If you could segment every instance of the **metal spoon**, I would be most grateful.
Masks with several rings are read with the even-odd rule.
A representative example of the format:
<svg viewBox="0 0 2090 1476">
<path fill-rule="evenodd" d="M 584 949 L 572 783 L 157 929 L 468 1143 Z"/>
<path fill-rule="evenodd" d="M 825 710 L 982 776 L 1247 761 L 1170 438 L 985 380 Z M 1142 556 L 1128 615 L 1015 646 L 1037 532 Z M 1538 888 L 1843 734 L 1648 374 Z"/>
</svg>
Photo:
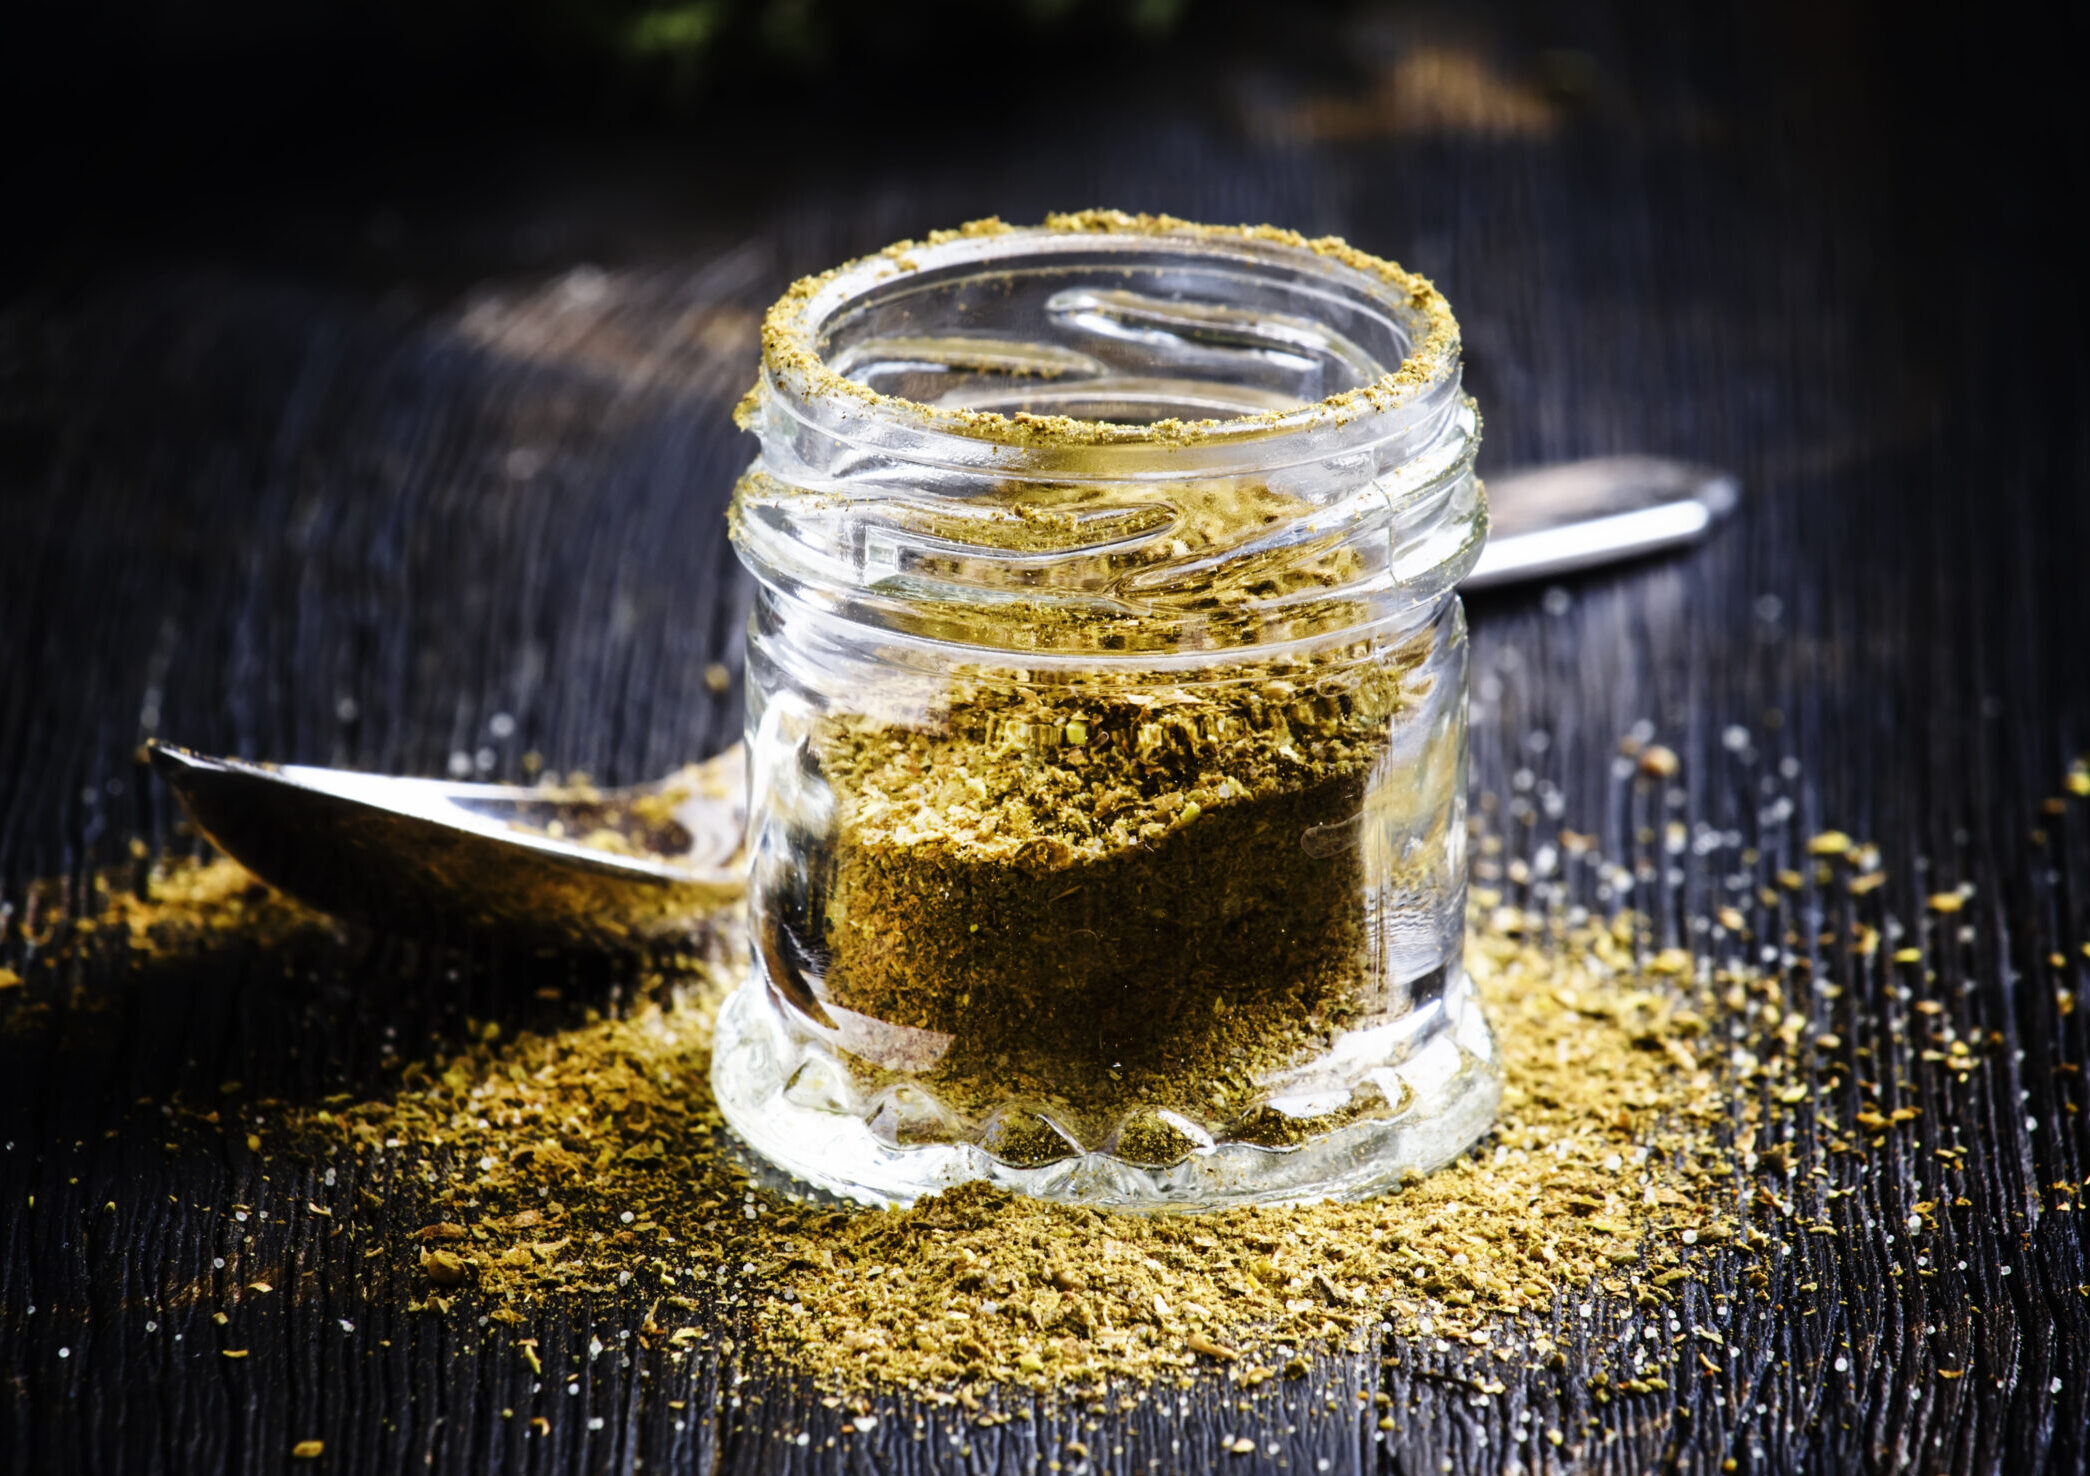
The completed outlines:
<svg viewBox="0 0 2090 1476">
<path fill-rule="evenodd" d="M 706 916 L 744 891 L 744 759 L 740 746 L 648 785 L 599 792 L 436 781 L 208 756 L 154 741 L 150 758 L 200 830 L 218 847 L 270 885 L 324 912 L 411 932 L 481 926 L 528 945 L 631 948 L 687 939 Z M 1568 463 L 1488 479 L 1492 536 L 1462 589 L 1489 587 L 1621 561 L 1696 541 L 1738 501 L 1737 483 L 1725 473 L 1654 457 L 1624 456 Z"/>
<path fill-rule="evenodd" d="M 1460 586 L 1468 591 L 1565 573 L 1638 557 L 1695 542 L 1738 504 L 1739 484 L 1731 474 L 1688 463 L 1644 455 L 1620 455 L 1538 467 L 1486 479 L 1491 528 L 1480 559 Z"/>
<path fill-rule="evenodd" d="M 149 745 L 151 761 L 202 832 L 225 853 L 276 889 L 327 913 L 410 932 L 482 927 L 526 945 L 637 948 L 690 938 L 698 922 L 743 892 L 745 865 L 739 849 L 745 828 L 743 754 L 739 746 L 648 785 L 601 791 L 458 783 L 213 757 L 156 741 Z"/>
</svg>

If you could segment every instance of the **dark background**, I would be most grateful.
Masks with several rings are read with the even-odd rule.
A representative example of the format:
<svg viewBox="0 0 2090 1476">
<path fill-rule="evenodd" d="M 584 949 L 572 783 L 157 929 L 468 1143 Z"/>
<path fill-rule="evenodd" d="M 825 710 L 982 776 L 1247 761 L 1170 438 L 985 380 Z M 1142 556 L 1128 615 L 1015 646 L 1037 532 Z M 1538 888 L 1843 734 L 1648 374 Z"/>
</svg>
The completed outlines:
<svg viewBox="0 0 2090 1476">
<path fill-rule="evenodd" d="M 1621 1469 L 2083 1469 L 2090 1412 L 2090 1265 L 2071 1201 L 2086 1172 L 2081 1083 L 2090 851 L 2084 801 L 2043 808 L 2090 739 L 2090 365 L 2075 218 L 2085 182 L 2081 11 L 1996 7 L 1931 19 L 1888 5 L 890 4 L 443 4 L 88 5 L 10 22 L 0 61 L 8 216 L 0 322 L 0 960 L 28 980 L 0 1013 L 0 1470 L 278 1470 L 292 1441 L 324 1435 L 332 1469 L 1031 1468 L 1079 1430 L 1101 1469 Z M 181 840 L 134 752 L 152 734 L 218 751 L 410 772 L 517 775 L 526 752 L 612 780 L 644 778 L 731 741 L 740 694 L 708 691 L 704 663 L 735 657 L 745 589 L 718 522 L 747 444 L 726 417 L 752 372 L 758 311 L 794 276 L 931 227 L 1095 204 L 1336 232 L 1434 276 L 1460 313 L 1493 468 L 1623 449 L 1679 454 L 1734 468 L 1748 499 L 1734 524 L 1692 555 L 1474 602 L 1476 796 L 1525 856 L 1555 822 L 1599 836 L 1669 940 L 1731 898 L 1786 949 L 1819 1022 L 1900 1062 L 1885 1091 L 1925 1110 L 1869 1175 L 1840 1160 L 1832 1221 L 1725 1330 L 1747 1354 L 1707 1381 L 1598 1408 L 1570 1362 L 1479 1403 L 1447 1360 L 1333 1360 L 1244 1413 L 1209 1388 L 1091 1425 L 1065 1412 L 946 1440 L 947 1414 L 892 1402 L 866 1437 L 794 1380 L 709 1346 L 687 1365 L 592 1370 L 548 1439 L 527 1441 L 498 1408 L 537 1409 L 506 1333 L 402 1311 L 414 1279 L 335 1249 L 301 1206 L 318 1190 L 237 1145 L 166 1155 L 140 1096 L 382 1091 L 388 1053 L 455 1039 L 466 1015 L 528 1018 L 534 964 L 368 936 L 139 975 L 117 958 L 48 969 L 55 879 Z M 1668 857 L 1655 837 L 1663 817 L 1742 833 L 1764 881 L 1827 825 L 1879 840 L 1891 882 L 1863 903 L 1812 889 L 1767 909 L 1727 886 L 1733 855 Z M 1995 1064 L 1962 1087 L 1907 1056 L 1919 993 L 1994 1042 Z M 1923 1278 L 1886 1231 L 1938 1188 L 1935 1147 L 1974 1149 Z M 1685 760 L 1673 811 L 1613 772 L 1617 738 L 1645 719 Z M 613 1298 L 549 1308 L 533 1333 L 549 1353 L 635 1326 L 644 1309 Z M 1819 942 L 1855 921 L 1900 920 L 1927 955 L 1914 973 Z M 1634 1332 L 1634 1308 L 1610 1305 L 1574 1339 L 1575 1361 Z M 1576 1433 L 1559 1450 L 1512 1443 L 1517 1409 Z M 1922 897 L 1967 882 L 1976 892 L 1954 926 L 1925 921 Z M 1356 1387 L 1392 1393 L 1403 1429 L 1378 1441 Z M 563 965 L 575 999 L 606 998 L 614 967 Z M 166 1200 L 272 1209 L 241 1227 Z M 296 1296 L 242 1301 L 253 1267 L 272 1271 Z M 1214 1440 L 1245 1428 L 1277 1454 L 1218 1455 Z M 379 1183 L 378 1230 L 421 1223 Z"/>
</svg>

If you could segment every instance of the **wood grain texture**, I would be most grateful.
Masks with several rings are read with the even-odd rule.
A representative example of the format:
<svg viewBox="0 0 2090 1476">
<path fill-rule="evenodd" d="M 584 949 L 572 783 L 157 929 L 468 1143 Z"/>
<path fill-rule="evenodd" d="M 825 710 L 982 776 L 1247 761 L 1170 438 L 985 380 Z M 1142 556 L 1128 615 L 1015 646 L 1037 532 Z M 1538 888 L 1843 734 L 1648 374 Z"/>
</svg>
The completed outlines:
<svg viewBox="0 0 2090 1476">
<path fill-rule="evenodd" d="M 2084 303 L 2055 202 L 2081 183 L 2080 119 L 1983 52 L 1891 37 L 1871 14 L 1592 8 L 1551 37 L 1515 9 L 1481 13 L 1445 35 L 1517 78 L 1563 41 L 1592 60 L 1542 129 L 1394 119 L 1317 142 L 1282 123 L 1319 83 L 1276 71 L 1206 78 L 1203 106 L 1102 101 L 1079 116 L 991 121 L 937 159 L 855 143 L 714 202 L 619 158 L 602 161 L 614 185 L 465 210 L 437 197 L 394 204 L 406 244 L 356 256 L 299 244 L 153 246 L 83 280 L 29 280 L 0 315 L 0 959 L 27 980 L 0 1001 L 0 1470 L 277 1472 L 298 1440 L 324 1439 L 320 1470 L 1065 1471 L 1148 1471 L 2070 1471 L 2090 1466 L 2090 1257 L 2073 1188 L 2087 1176 L 2085 1012 L 2061 1004 L 2090 983 L 2090 801 L 2042 809 L 2090 738 L 2090 448 Z M 1560 1303 L 1567 1362 L 1485 1393 L 1463 1352 L 1396 1340 L 1246 1396 L 1218 1383 L 1102 1411 L 1008 1399 L 981 1414 L 896 1398 L 840 1407 L 746 1352 L 745 1308 L 714 1306 L 690 1358 L 641 1345 L 641 1299 L 615 1290 L 554 1303 L 526 1328 L 405 1309 L 422 1287 L 385 1248 L 419 1222 L 416 1185 L 170 1137 L 161 1104 L 378 1091 L 397 1064 L 485 1019 L 546 1025 L 629 987 L 618 967 L 342 931 L 133 970 L 117 946 L 49 968 L 50 889 L 179 837 L 133 753 L 149 732 L 219 752 L 419 773 L 517 774 L 526 751 L 614 782 L 649 777 L 731 740 L 740 696 L 706 689 L 705 663 L 736 660 L 746 585 L 720 534 L 725 493 L 750 449 L 727 415 L 751 371 L 756 314 L 791 276 L 934 225 L 1096 202 L 1335 231 L 1435 276 L 1461 313 L 1492 466 L 1642 449 L 1733 466 L 1748 498 L 1734 525 L 1692 555 L 1474 602 L 1474 767 L 1477 802 L 1526 865 L 1558 824 L 1595 834 L 1666 941 L 1731 950 L 1697 920 L 1743 905 L 1816 1019 L 1841 1035 L 1878 1097 L 1922 1116 L 1801 1188 L 1836 1233 L 1804 1236 L 1757 1296 L 1739 1259 L 1680 1291 L 1679 1324 L 1712 1326 L 1715 1289 L 1734 1298 L 1711 1374 L 1597 1405 L 1582 1372 L 1650 1327 L 1650 1311 L 1604 1295 Z M 1862 900 L 1807 887 L 1764 908 L 1755 891 L 1830 825 L 1879 842 L 1891 880 Z M 1675 800 L 1615 771 L 1618 738 L 1644 720 L 1683 757 Z M 1919 1056 L 1944 1021 L 1995 1047 L 1964 1085 Z M 1896 922 L 1921 966 L 1851 952 L 1851 925 Z M 515 265 L 507 241 L 587 241 L 552 268 Z M 1558 877 L 1570 900 L 1608 906 L 1591 866 Z M 1957 917 L 1927 913 L 1926 894 L 1971 885 Z M 343 197 L 321 217 L 357 230 L 369 202 Z M 1937 1229 L 1908 1236 L 1912 1205 L 1937 1198 Z M 1934 105 L 1971 91 L 1987 99 L 1981 120 Z M 1359 1393 L 1390 1395 L 1393 1432 Z"/>
</svg>

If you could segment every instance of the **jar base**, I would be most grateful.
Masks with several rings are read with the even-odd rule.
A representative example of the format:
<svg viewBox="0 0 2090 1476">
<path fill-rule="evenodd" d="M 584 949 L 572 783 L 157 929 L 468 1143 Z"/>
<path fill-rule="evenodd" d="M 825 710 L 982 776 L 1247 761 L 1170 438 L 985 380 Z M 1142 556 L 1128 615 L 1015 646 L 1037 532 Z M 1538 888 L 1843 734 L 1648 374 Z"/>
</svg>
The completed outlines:
<svg viewBox="0 0 2090 1476">
<path fill-rule="evenodd" d="M 1140 1165 L 1104 1152 L 1075 1153 L 1035 1167 L 1017 1166 L 970 1142 L 894 1143 L 858 1113 L 818 1103 L 819 1091 L 805 1091 L 804 1068 L 841 1065 L 790 1035 L 757 974 L 723 1002 L 714 1039 L 712 1087 L 727 1125 L 763 1160 L 792 1177 L 835 1196 L 878 1207 L 899 1207 L 966 1182 L 981 1181 L 1033 1197 L 1116 1209 L 1188 1212 L 1251 1204 L 1276 1204 L 1370 1197 L 1442 1166 L 1470 1147 L 1492 1125 L 1501 1097 L 1499 1066 L 1484 1017 L 1465 979 L 1450 994 L 1445 1024 L 1390 1072 L 1399 1079 L 1401 1108 L 1395 1115 L 1356 1121 L 1282 1148 L 1230 1141 L 1204 1146 L 1166 1168 Z"/>
</svg>

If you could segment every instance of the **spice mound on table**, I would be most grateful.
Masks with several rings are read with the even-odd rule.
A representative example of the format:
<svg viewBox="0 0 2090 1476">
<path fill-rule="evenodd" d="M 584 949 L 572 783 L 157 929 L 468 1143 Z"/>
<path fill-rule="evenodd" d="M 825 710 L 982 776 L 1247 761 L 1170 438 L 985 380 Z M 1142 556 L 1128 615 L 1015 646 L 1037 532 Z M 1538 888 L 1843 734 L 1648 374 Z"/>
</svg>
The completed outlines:
<svg viewBox="0 0 2090 1476">
<path fill-rule="evenodd" d="M 1060 1388 L 1182 1379 L 1212 1367 L 1251 1384 L 1319 1351 L 1360 1344 L 1386 1323 L 1402 1338 L 1454 1338 L 1520 1357 L 1548 1357 L 1561 1295 L 1601 1282 L 1616 1296 L 1651 1296 L 1698 1275 L 1693 1258 L 1734 1250 L 1739 1200 L 1728 1119 L 1756 1110 L 1729 1075 L 1728 1040 L 1748 1044 L 1764 1070 L 1782 1059 L 1782 1036 L 1731 1035 L 1779 994 L 1779 980 L 1732 972 L 1699 981 L 1687 954 L 1646 951 L 1630 918 L 1563 928 L 1495 909 L 1478 918 L 1466 964 L 1503 1031 L 1505 1091 L 1501 1120 L 1479 1149 L 1396 1194 L 1372 1200 L 1159 1217 L 1052 1203 L 971 1184 L 904 1210 L 849 1213 L 784 1198 L 742 1176 L 704 1080 L 716 1006 L 747 960 L 729 952 L 648 972 L 613 1012 L 534 1032 L 485 1032 L 447 1057 L 409 1062 L 396 1089 L 302 1108 L 218 1098 L 173 1120 L 240 1139 L 262 1132 L 286 1213 L 314 1201 L 352 1238 L 384 1224 L 398 1281 L 369 1280 L 356 1295 L 385 1296 L 403 1282 L 429 1311 L 522 1326 L 568 1296 L 630 1295 L 674 1351 L 741 1336 L 738 1306 L 752 1314 L 760 1352 L 835 1385 L 907 1384 L 938 1396 L 964 1383 Z M 272 895 L 221 863 L 157 872 L 150 901 L 110 898 L 103 918 L 147 923 L 138 946 L 183 954 L 273 927 Z M 1775 1125 L 1752 1119 L 1749 1141 L 1769 1141 Z M 1778 1172 L 1791 1173 L 1797 1148 L 1778 1147 Z M 175 1131 L 155 1110 L 152 1133 Z"/>
</svg>

